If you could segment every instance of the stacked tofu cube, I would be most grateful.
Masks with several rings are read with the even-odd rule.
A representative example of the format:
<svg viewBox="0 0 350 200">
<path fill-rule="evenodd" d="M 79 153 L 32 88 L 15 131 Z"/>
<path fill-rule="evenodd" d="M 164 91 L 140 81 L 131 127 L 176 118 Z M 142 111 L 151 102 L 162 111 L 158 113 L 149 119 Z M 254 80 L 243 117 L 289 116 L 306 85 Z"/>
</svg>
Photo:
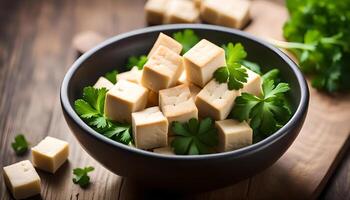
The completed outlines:
<svg viewBox="0 0 350 200">
<path fill-rule="evenodd" d="M 241 28 L 246 25 L 250 18 L 249 9 L 250 11 L 251 4 L 250 0 L 148 0 L 145 6 L 146 18 L 149 24 L 157 24 L 180 23 L 195 23 L 201 20 L 208 23 L 235 28 Z"/>
</svg>

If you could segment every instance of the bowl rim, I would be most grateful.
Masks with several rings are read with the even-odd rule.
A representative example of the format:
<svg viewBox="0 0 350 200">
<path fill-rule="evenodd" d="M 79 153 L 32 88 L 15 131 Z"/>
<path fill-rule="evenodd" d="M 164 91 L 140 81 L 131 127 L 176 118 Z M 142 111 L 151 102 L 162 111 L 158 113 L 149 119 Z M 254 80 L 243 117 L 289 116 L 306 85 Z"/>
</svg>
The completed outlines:
<svg viewBox="0 0 350 200">
<path fill-rule="evenodd" d="M 120 149 L 134 153 L 140 156 L 146 156 L 160 159 L 177 160 L 199 160 L 216 159 L 224 157 L 240 157 L 254 152 L 267 147 L 289 132 L 288 130 L 294 127 L 301 120 L 302 120 L 308 108 L 309 100 L 309 91 L 307 83 L 303 75 L 295 62 L 291 59 L 282 51 L 268 43 L 256 37 L 249 33 L 234 29 L 220 26 L 203 24 L 173 24 L 169 25 L 162 25 L 147 27 L 116 35 L 106 40 L 79 57 L 71 66 L 65 75 L 60 88 L 60 98 L 62 109 L 66 112 L 67 116 L 85 132 L 96 139 Z M 301 92 L 300 100 L 294 113 L 290 119 L 282 128 L 263 140 L 243 148 L 232 151 L 200 155 L 169 155 L 159 154 L 131 147 L 110 139 L 97 132 L 87 125 L 77 114 L 70 103 L 68 96 L 68 88 L 71 78 L 85 60 L 101 49 L 106 47 L 115 42 L 137 35 L 141 35 L 147 33 L 173 30 L 174 29 L 180 29 L 207 30 L 223 32 L 240 36 L 252 41 L 258 43 L 279 56 L 282 60 L 288 64 L 296 77 Z"/>
</svg>

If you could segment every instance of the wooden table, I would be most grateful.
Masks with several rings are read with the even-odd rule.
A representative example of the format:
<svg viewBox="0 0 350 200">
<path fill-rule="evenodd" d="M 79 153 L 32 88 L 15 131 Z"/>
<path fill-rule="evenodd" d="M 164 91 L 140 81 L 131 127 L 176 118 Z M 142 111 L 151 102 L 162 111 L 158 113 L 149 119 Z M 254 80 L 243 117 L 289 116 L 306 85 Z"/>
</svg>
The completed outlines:
<svg viewBox="0 0 350 200">
<path fill-rule="evenodd" d="M 71 153 L 68 161 L 55 175 L 39 172 L 42 179 L 42 199 L 129 199 L 137 196 L 133 194 L 137 187 L 127 182 L 105 169 L 85 153 L 69 130 L 63 118 L 59 102 L 59 87 L 63 77 L 69 66 L 74 62 L 76 55 L 71 42 L 76 33 L 86 30 L 95 30 L 108 37 L 117 34 L 145 26 L 143 11 L 144 0 L 74 0 L 28 0 L 24 1 L 16 0 L 9 1 L 1 0 L 0 5 L 0 139 L 0 166 L 2 167 L 24 159 L 31 159 L 29 154 L 19 157 L 15 155 L 11 147 L 11 143 L 15 135 L 20 132 L 25 134 L 31 144 L 36 144 L 47 135 L 53 136 L 67 140 L 71 145 Z M 320 197 L 326 199 L 350 199 L 350 150 L 348 151 Z M 71 182 L 73 168 L 86 166 L 91 165 L 97 169 L 91 174 L 92 183 L 89 188 L 84 190 Z M 235 196 L 228 190 L 222 189 L 199 194 L 193 194 L 181 197 L 188 199 L 231 199 Z M 0 199 L 11 199 L 0 177 Z"/>
</svg>

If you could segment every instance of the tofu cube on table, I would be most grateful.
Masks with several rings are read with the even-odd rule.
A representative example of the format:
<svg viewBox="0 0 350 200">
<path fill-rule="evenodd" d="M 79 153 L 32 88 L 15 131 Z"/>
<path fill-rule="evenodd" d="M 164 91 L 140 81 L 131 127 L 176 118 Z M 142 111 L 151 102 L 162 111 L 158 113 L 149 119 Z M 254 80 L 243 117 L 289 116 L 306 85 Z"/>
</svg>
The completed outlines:
<svg viewBox="0 0 350 200">
<path fill-rule="evenodd" d="M 20 162 L 7 166 L 3 168 L 3 174 L 5 183 L 15 199 L 22 199 L 30 197 L 41 193 L 41 181 L 39 176 L 33 166 L 29 160 L 25 160 Z"/>
<path fill-rule="evenodd" d="M 166 146 L 168 147 L 162 147 L 153 149 L 154 154 L 155 153 L 167 155 L 175 155 L 174 151 L 173 150 L 170 146 Z"/>
<path fill-rule="evenodd" d="M 33 162 L 34 166 L 40 169 L 51 173 L 55 173 L 60 166 L 67 160 L 69 153 L 69 144 L 65 141 L 61 140 L 51 137 L 48 136 L 41 141 L 36 146 L 31 149 L 32 150 L 32 154 Z"/>
<path fill-rule="evenodd" d="M 240 122 L 232 119 L 225 119 L 227 120 L 217 121 L 216 120 L 215 124 L 218 130 L 218 138 L 219 140 L 218 151 L 222 152 L 227 151 L 235 150 L 252 144 L 253 136 L 253 131 L 247 122 L 243 121 L 244 122 Z"/>
<path fill-rule="evenodd" d="M 198 118 L 198 110 L 195 104 L 189 89 L 187 85 L 183 84 L 172 88 L 161 90 L 159 92 L 159 104 L 161 109 L 163 113 L 167 118 L 170 126 L 169 129 L 169 134 L 173 134 L 170 129 L 172 122 L 177 121 L 183 123 L 187 121 L 192 118 Z"/>
<path fill-rule="evenodd" d="M 140 70 L 136 67 L 134 67 L 129 71 L 128 71 L 117 74 L 117 80 L 125 80 L 139 84 L 140 84 L 142 75 L 142 70 Z"/>
<path fill-rule="evenodd" d="M 183 48 L 181 44 L 171 37 L 166 35 L 167 34 L 161 33 L 160 33 L 157 39 L 147 57 L 150 58 L 157 50 L 160 46 L 162 46 L 166 47 L 177 54 L 180 54 Z"/>
<path fill-rule="evenodd" d="M 248 69 L 246 69 L 248 74 L 247 83 L 244 83 L 244 86 L 241 91 L 242 93 L 244 92 L 252 94 L 258 96 L 262 94 L 262 79 L 260 75 Z"/>
<path fill-rule="evenodd" d="M 196 98 L 195 102 L 197 107 L 199 111 L 199 116 L 204 117 L 210 117 L 216 120 L 221 120 L 226 119 L 234 105 L 235 98 L 240 95 L 240 91 L 234 90 L 229 90 L 227 84 L 228 83 L 219 83 L 213 79 L 199 92 Z"/>
<path fill-rule="evenodd" d="M 166 13 L 167 6 L 170 0 L 148 0 L 145 5 L 145 7 L 146 19 L 148 23 L 153 25 L 162 24 L 164 19 L 165 11 Z"/>
<path fill-rule="evenodd" d="M 226 65 L 224 49 L 221 48 L 205 39 L 203 39 L 193 47 L 187 52 L 184 55 L 184 63 L 186 72 L 187 80 L 203 88 L 212 78 L 214 73 L 218 68 Z"/>
<path fill-rule="evenodd" d="M 142 110 L 146 107 L 148 96 L 148 90 L 142 86 L 138 84 L 129 81 L 123 80 L 119 80 L 116 85 L 107 92 L 105 100 L 105 115 L 110 119 L 114 121 L 122 122 L 126 122 L 131 123 L 131 113 Z"/>
<path fill-rule="evenodd" d="M 136 147 L 142 149 L 152 149 L 160 147 L 164 147 L 168 145 L 168 122 L 166 118 L 162 113 L 158 107 L 151 107 L 144 110 L 137 112 L 132 113 L 132 119 L 133 135 Z"/>
<path fill-rule="evenodd" d="M 93 87 L 97 89 L 106 88 L 107 90 L 111 89 L 114 85 L 114 84 L 104 77 L 100 77 L 96 83 L 95 83 Z"/>
<path fill-rule="evenodd" d="M 176 85 L 177 81 L 180 76 L 183 69 L 182 57 L 168 48 L 163 46 L 159 46 L 159 47 L 155 52 L 149 59 L 144 66 L 141 81 L 142 85 L 151 90 L 157 92 L 162 89 L 165 89 Z"/>
<path fill-rule="evenodd" d="M 170 1 L 167 7 L 165 16 L 164 21 L 165 24 L 180 23 L 195 23 L 199 21 L 199 11 L 194 2 L 193 1 L 185 0 L 172 0 L 174 1 Z"/>
</svg>

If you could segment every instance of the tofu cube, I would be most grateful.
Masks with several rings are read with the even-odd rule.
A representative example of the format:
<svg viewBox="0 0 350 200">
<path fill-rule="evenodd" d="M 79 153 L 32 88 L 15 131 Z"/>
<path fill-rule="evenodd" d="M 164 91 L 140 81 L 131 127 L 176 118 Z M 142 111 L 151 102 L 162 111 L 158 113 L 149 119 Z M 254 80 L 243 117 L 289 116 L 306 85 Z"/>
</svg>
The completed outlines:
<svg viewBox="0 0 350 200">
<path fill-rule="evenodd" d="M 180 76 L 183 69 L 182 57 L 168 48 L 161 45 L 156 51 L 149 59 L 144 66 L 143 72 L 141 80 L 142 85 L 155 92 L 158 92 L 159 90 L 168 88 L 176 85 L 177 81 Z"/>
<path fill-rule="evenodd" d="M 175 154 L 172 148 L 168 146 L 166 147 L 157 148 L 153 149 L 153 152 L 156 153 L 166 155 L 175 155 Z"/>
<path fill-rule="evenodd" d="M 33 166 L 29 160 L 25 160 L 20 162 L 7 166 L 3 168 L 3 174 L 5 183 L 15 199 L 22 199 L 30 197 L 41 193 L 41 181 L 39 176 Z"/>
<path fill-rule="evenodd" d="M 166 11 L 167 5 L 170 0 L 148 0 L 145 5 L 145 7 L 146 19 L 148 23 L 153 25 L 162 24 L 164 17 Z"/>
<path fill-rule="evenodd" d="M 117 80 L 125 80 L 139 84 L 141 83 L 142 71 L 143 70 L 139 70 L 137 67 L 133 67 L 130 71 L 119 73 L 121 74 L 117 74 Z"/>
<path fill-rule="evenodd" d="M 250 17 L 249 10 L 250 10 L 251 2 L 248 0 L 214 0 L 216 1 L 208 0 L 204 0 L 201 6 L 201 18 L 205 21 L 209 23 L 225 26 L 233 28 L 242 28 L 249 21 Z"/>
<path fill-rule="evenodd" d="M 132 120 L 133 134 L 136 147 L 142 149 L 152 149 L 160 147 L 168 146 L 168 122 L 166 118 L 159 109 L 159 107 L 152 107 L 141 111 L 132 113 Z"/>
<path fill-rule="evenodd" d="M 177 54 L 180 54 L 182 50 L 182 45 L 171 37 L 168 36 L 162 33 L 160 33 L 157 39 L 148 55 L 148 58 L 150 58 L 156 51 L 160 46 L 162 46 L 166 47 Z"/>
<path fill-rule="evenodd" d="M 191 94 L 188 86 L 184 84 L 179 86 L 159 91 L 159 104 L 162 111 L 167 118 L 170 126 L 172 122 L 177 121 L 184 123 L 182 122 L 187 122 L 189 119 L 194 118 L 198 118 L 198 110 L 195 104 Z M 170 128 L 169 134 L 172 134 Z"/>
<path fill-rule="evenodd" d="M 95 83 L 93 87 L 97 89 L 106 88 L 107 90 L 111 89 L 114 85 L 114 84 L 104 77 L 100 77 L 96 83 Z"/>
<path fill-rule="evenodd" d="M 195 102 L 195 100 L 197 95 L 198 95 L 201 90 L 202 89 L 193 84 L 188 84 L 192 98 Z"/>
<path fill-rule="evenodd" d="M 31 149 L 32 151 L 32 157 L 34 166 L 40 169 L 51 173 L 55 173 L 60 166 L 67 160 L 69 153 L 69 144 L 65 141 L 61 140 L 51 137 L 48 136 Z"/>
<path fill-rule="evenodd" d="M 219 141 L 218 150 L 220 152 L 235 150 L 252 144 L 253 136 L 253 131 L 246 121 L 242 122 L 230 119 L 226 119 L 228 120 L 216 121 L 215 124 L 218 130 L 218 137 Z"/>
<path fill-rule="evenodd" d="M 203 88 L 212 78 L 214 73 L 218 68 L 226 65 L 224 48 L 223 49 L 205 39 L 203 39 L 198 43 L 186 53 L 184 55 L 184 63 L 186 72 L 187 80 Z"/>
<path fill-rule="evenodd" d="M 123 80 L 119 80 L 116 85 L 107 92 L 105 102 L 105 115 L 110 119 L 114 121 L 122 122 L 126 122 L 131 123 L 131 113 L 142 110 L 146 107 L 148 96 L 148 90 L 142 86 L 138 84 L 129 81 Z"/>
<path fill-rule="evenodd" d="M 155 92 L 151 90 L 150 89 L 148 97 L 147 106 L 148 107 L 158 106 L 159 104 L 159 97 L 158 93 Z"/>
<path fill-rule="evenodd" d="M 262 79 L 260 75 L 248 69 L 247 70 L 248 77 L 247 79 L 247 83 L 244 83 L 244 86 L 241 91 L 242 93 L 244 92 L 256 95 L 257 96 L 261 95 L 262 93 L 262 87 L 261 89 L 262 83 Z"/>
<path fill-rule="evenodd" d="M 195 23 L 199 21 L 199 11 L 193 1 L 185 0 L 172 0 L 174 1 L 170 1 L 167 7 L 165 16 L 164 21 L 165 24 L 180 23 Z"/>
<path fill-rule="evenodd" d="M 187 72 L 183 71 L 180 76 L 177 82 L 177 84 L 180 84 L 178 85 L 183 84 L 188 84 L 189 82 L 187 79 L 186 73 Z"/>
<path fill-rule="evenodd" d="M 210 117 L 216 120 L 221 120 L 226 119 L 233 107 L 236 96 L 240 96 L 240 91 L 232 90 L 228 89 L 227 83 L 219 83 L 213 79 L 213 80 L 208 83 L 199 93 L 196 98 L 195 102 L 197 107 L 199 111 L 199 116 L 204 117 Z"/>
</svg>

